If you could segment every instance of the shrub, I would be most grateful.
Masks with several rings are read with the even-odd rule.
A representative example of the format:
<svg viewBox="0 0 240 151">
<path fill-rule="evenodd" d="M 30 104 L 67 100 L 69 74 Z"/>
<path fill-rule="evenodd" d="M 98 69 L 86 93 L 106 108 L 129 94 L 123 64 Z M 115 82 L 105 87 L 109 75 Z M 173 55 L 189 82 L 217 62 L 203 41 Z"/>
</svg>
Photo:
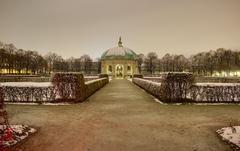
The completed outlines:
<svg viewBox="0 0 240 151">
<path fill-rule="evenodd" d="M 50 77 L 46 77 L 30 76 L 0 76 L 0 82 L 48 82 L 50 81 Z"/>
<path fill-rule="evenodd" d="M 191 99 L 196 101 L 199 102 L 219 102 L 232 103 L 236 103 L 240 101 L 240 84 L 226 83 L 197 83 L 199 84 L 195 84 L 192 88 L 190 94 Z"/>
<path fill-rule="evenodd" d="M 105 78 L 109 79 L 109 78 L 108 74 L 99 74 L 99 78 Z"/>
<path fill-rule="evenodd" d="M 159 83 L 144 79 L 138 78 L 133 78 L 133 82 L 143 88 L 150 93 L 155 96 L 159 98 L 161 101 L 166 102 L 179 102 L 190 101 L 189 99 L 188 101 L 187 95 L 190 91 L 192 87 L 194 82 L 194 78 L 192 74 L 188 73 L 176 73 L 172 72 L 174 73 L 167 73 L 162 75 L 162 83 Z"/>
<path fill-rule="evenodd" d="M 4 98 L 3 88 L 0 86 L 0 109 L 3 108 Z"/>
<path fill-rule="evenodd" d="M 106 78 L 100 78 L 102 79 L 98 79 L 90 81 L 89 81 L 85 83 L 86 87 L 86 91 L 85 98 L 89 97 L 91 95 L 99 89 L 101 88 L 109 82 L 110 81 Z"/>
<path fill-rule="evenodd" d="M 161 89 L 160 91 L 161 99 L 167 102 L 182 102 L 186 100 L 187 99 L 187 95 L 191 89 L 194 83 L 194 77 L 191 73 L 173 72 L 168 72 L 170 73 L 163 74 L 162 77 Z"/>
<path fill-rule="evenodd" d="M 63 73 L 57 72 L 59 73 L 54 73 L 52 76 L 51 83 L 52 81 L 54 91 L 55 93 L 59 98 L 57 98 L 57 100 L 64 101 L 82 101 L 84 100 L 85 88 L 84 79 L 82 74 L 78 73 Z"/>
<path fill-rule="evenodd" d="M 143 75 L 141 74 L 135 74 L 134 73 L 133 78 L 143 78 Z"/>
<path fill-rule="evenodd" d="M 149 80 L 155 82 L 161 83 L 162 82 L 162 78 L 160 77 L 144 77 L 144 79 Z"/>
<path fill-rule="evenodd" d="M 5 86 L 3 87 L 5 94 L 5 99 L 6 101 L 19 102 L 33 102 L 54 101 L 56 97 L 55 92 L 54 94 L 53 87 L 51 86 L 40 86 L 42 87 L 34 86 L 20 86 L 22 87 L 16 86 Z"/>
</svg>

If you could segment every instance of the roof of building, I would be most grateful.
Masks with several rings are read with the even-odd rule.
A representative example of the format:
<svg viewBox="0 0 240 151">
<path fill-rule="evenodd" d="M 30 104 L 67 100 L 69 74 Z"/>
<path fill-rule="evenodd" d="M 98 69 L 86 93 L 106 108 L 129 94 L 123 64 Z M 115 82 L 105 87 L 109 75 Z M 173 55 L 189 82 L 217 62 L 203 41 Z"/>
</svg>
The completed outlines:
<svg viewBox="0 0 240 151">
<path fill-rule="evenodd" d="M 137 54 L 132 50 L 126 47 L 123 47 L 121 39 L 121 37 L 119 38 L 118 47 L 111 48 L 104 52 L 102 55 L 101 59 L 106 60 L 113 60 L 117 59 L 130 60 L 136 60 L 137 58 Z"/>
</svg>

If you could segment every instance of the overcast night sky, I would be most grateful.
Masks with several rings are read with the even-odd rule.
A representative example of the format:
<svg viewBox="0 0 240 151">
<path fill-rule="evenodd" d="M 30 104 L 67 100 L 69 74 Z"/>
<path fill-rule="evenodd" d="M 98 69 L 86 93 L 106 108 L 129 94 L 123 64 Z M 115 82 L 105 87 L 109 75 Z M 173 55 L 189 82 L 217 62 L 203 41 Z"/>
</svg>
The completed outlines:
<svg viewBox="0 0 240 151">
<path fill-rule="evenodd" d="M 106 49 L 117 46 L 118 37 L 122 36 L 123 45 L 137 52 L 146 54 L 151 51 L 155 51 L 160 57 L 167 53 L 182 54 L 187 56 L 202 51 L 207 51 L 211 49 L 216 49 L 220 47 L 234 49 L 240 49 L 240 0 L 0 0 L 0 41 L 7 43 L 13 43 L 17 48 L 21 48 L 27 50 L 34 50 L 44 54 L 50 51 L 55 52 L 67 59 L 69 56 L 78 57 L 84 54 L 88 54 L 93 58 L 99 57 Z"/>
</svg>

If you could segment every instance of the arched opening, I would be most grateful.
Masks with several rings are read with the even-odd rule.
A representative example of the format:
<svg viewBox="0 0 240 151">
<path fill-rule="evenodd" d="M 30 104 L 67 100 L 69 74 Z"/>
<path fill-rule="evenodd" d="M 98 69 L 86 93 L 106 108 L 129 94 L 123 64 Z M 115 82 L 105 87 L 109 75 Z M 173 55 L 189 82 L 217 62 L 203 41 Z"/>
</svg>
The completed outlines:
<svg viewBox="0 0 240 151">
<path fill-rule="evenodd" d="M 123 65 L 118 64 L 117 66 L 116 64 L 115 70 L 116 70 L 115 74 L 116 78 L 123 78 L 124 74 L 124 69 Z"/>
<path fill-rule="evenodd" d="M 108 74 L 111 74 L 112 72 L 112 66 L 110 64 L 108 67 Z"/>
</svg>

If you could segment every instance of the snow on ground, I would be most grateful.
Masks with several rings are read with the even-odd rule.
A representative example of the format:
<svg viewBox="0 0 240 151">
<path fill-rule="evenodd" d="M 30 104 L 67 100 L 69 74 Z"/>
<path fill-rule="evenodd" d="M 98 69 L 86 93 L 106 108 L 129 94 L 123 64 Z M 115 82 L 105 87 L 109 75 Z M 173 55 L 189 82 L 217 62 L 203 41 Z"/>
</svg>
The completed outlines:
<svg viewBox="0 0 240 151">
<path fill-rule="evenodd" d="M 51 82 L 3 82 L 5 83 L 0 83 L 1 86 L 7 86 L 22 87 L 48 87 L 52 85 Z"/>
<path fill-rule="evenodd" d="M 28 137 L 29 135 L 35 133 L 36 131 L 37 130 L 26 125 L 10 125 L 11 128 L 10 131 L 13 131 L 13 137 L 3 140 L 5 139 L 2 138 L 3 136 L 4 135 L 0 136 L 1 139 L 0 144 L 0 149 L 1 151 L 1 147 L 8 147 L 16 144 Z M 2 130 L 2 126 L 1 125 L 0 130 Z"/>
<path fill-rule="evenodd" d="M 85 82 L 85 84 L 89 84 L 92 83 L 103 80 L 104 79 L 106 78 L 98 78 L 100 79 L 96 79 Z"/>
<path fill-rule="evenodd" d="M 196 83 L 197 86 L 235 86 L 240 85 L 240 83 Z"/>
<path fill-rule="evenodd" d="M 132 78 L 128 78 L 127 80 L 131 82 L 132 82 Z"/>
<path fill-rule="evenodd" d="M 216 131 L 222 138 L 225 141 L 231 144 L 232 145 L 236 146 L 234 147 L 240 149 L 240 126 L 234 126 L 232 127 L 225 127 L 220 129 Z"/>
<path fill-rule="evenodd" d="M 57 103 L 44 103 L 46 102 L 39 103 L 29 102 L 25 103 L 21 102 L 6 102 L 3 104 L 17 105 L 51 105 L 55 106 L 64 105 L 71 105 L 72 103 L 65 102 Z"/>
</svg>

